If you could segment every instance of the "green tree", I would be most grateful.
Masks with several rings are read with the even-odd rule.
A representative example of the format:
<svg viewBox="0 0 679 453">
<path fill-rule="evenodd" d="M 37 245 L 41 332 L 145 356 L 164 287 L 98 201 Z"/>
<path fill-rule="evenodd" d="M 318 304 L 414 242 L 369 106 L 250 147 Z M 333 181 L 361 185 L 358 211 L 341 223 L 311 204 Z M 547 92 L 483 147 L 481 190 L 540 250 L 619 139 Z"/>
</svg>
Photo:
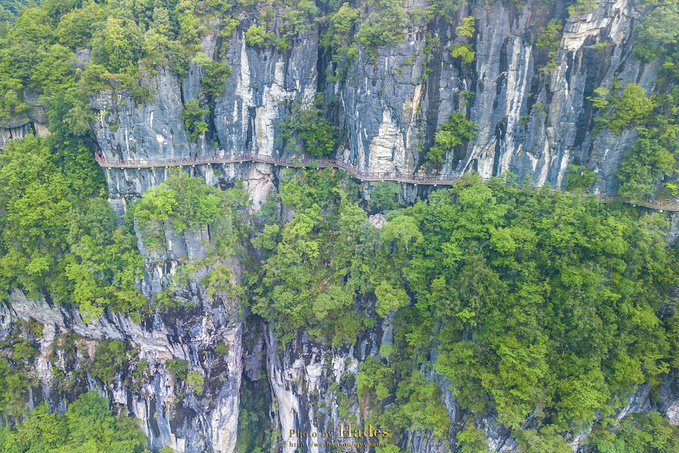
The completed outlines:
<svg viewBox="0 0 679 453">
<path fill-rule="evenodd" d="M 77 401 L 71 404 L 64 415 L 50 414 L 44 402 L 31 412 L 25 420 L 12 427 L 6 427 L 0 431 L 0 450 L 8 452 L 30 451 L 34 452 L 61 453 L 70 451 L 80 453 L 95 451 L 105 453 L 114 453 L 121 452 L 140 453 L 145 452 L 146 439 L 134 419 L 121 415 L 116 416 L 111 413 L 107 400 L 98 396 L 94 391 L 79 396 Z"/>
<path fill-rule="evenodd" d="M 273 44 L 275 36 L 272 32 L 266 32 L 263 26 L 253 25 L 245 32 L 245 37 L 246 43 L 252 46 L 263 48 L 265 48 Z"/>
<path fill-rule="evenodd" d="M 567 190 L 574 191 L 580 190 L 584 191 L 590 189 L 599 179 L 594 172 L 588 169 L 584 166 L 569 165 L 569 171 L 564 178 L 566 182 L 565 187 Z"/>
<path fill-rule="evenodd" d="M 486 438 L 482 430 L 475 427 L 473 423 L 467 423 L 464 429 L 460 431 L 456 434 L 459 449 L 461 453 L 483 453 L 487 451 L 486 442 Z"/>
<path fill-rule="evenodd" d="M 317 93 L 313 101 L 297 100 L 290 105 L 290 114 L 285 116 L 281 129 L 281 135 L 286 145 L 290 148 L 306 152 L 318 157 L 331 155 L 337 147 L 337 130 L 323 117 L 324 97 L 321 93 Z"/>
<path fill-rule="evenodd" d="M 182 113 L 182 118 L 185 130 L 186 130 L 191 140 L 195 142 L 199 134 L 208 131 L 208 123 L 205 121 L 209 113 L 209 108 L 199 108 L 199 102 L 196 98 L 185 103 Z"/>
<path fill-rule="evenodd" d="M 643 61 L 649 62 L 660 56 L 666 55 L 676 49 L 676 44 L 679 37 L 679 5 L 675 2 L 663 2 L 660 6 L 656 7 L 646 18 L 641 24 L 636 26 L 635 30 L 637 34 L 633 51 L 636 56 Z"/>
<path fill-rule="evenodd" d="M 452 58 L 461 58 L 464 64 L 471 64 L 475 59 L 475 53 L 471 44 L 467 43 L 457 43 L 451 47 L 450 54 Z M 462 23 L 456 28 L 456 35 L 459 37 L 469 39 L 473 38 L 475 31 L 475 19 L 471 15 L 462 19 Z"/>
<path fill-rule="evenodd" d="M 475 131 L 476 124 L 468 120 L 460 112 L 456 112 L 451 115 L 450 119 L 441 125 L 441 129 L 435 134 L 435 142 L 426 155 L 426 160 L 429 165 L 435 165 L 443 163 L 448 152 L 450 152 L 461 146 L 467 141 L 471 140 L 477 136 Z"/>
</svg>

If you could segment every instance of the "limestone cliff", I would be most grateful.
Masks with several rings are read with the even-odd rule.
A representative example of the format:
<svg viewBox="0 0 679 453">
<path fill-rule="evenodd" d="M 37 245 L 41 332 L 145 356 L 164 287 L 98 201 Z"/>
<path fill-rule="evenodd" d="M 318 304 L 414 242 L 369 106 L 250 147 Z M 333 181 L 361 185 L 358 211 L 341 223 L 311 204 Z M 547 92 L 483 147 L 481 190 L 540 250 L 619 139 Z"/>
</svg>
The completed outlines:
<svg viewBox="0 0 679 453">
<path fill-rule="evenodd" d="M 31 301 L 19 289 L 11 291 L 9 304 L 0 304 L 0 338 L 4 341 L 16 334 L 26 339 L 26 333 L 21 330 L 22 321 L 35 320 L 42 326 L 36 344 L 40 351 L 32 366 L 40 392 L 31 395 L 30 406 L 46 400 L 54 410 L 63 410 L 76 394 L 88 390 L 97 390 L 141 420 L 141 426 L 149 441 L 149 447 L 156 451 L 168 445 L 179 452 L 196 453 L 207 451 L 230 452 L 235 449 L 242 368 L 242 315 L 238 309 L 238 301 L 221 297 L 209 297 L 200 282 L 208 270 L 201 267 L 181 290 L 182 304 L 188 304 L 188 308 L 159 310 L 141 324 L 128 316 L 110 313 L 86 324 L 77 309 L 52 305 L 45 300 Z M 204 257 L 211 239 L 209 230 L 187 231 L 177 235 L 169 224 L 166 233 L 167 243 L 162 249 L 149 250 L 140 242 L 148 272 L 140 287 L 148 299 L 169 285 L 179 266 L 197 261 Z M 125 343 L 129 359 L 126 368 L 117 370 L 113 382 L 101 382 L 88 374 L 101 342 L 116 340 Z M 170 361 L 185 364 L 183 374 L 194 373 L 203 384 L 191 387 L 170 370 Z M 239 266 L 233 265 L 237 275 Z"/>
<path fill-rule="evenodd" d="M 183 129 L 182 105 L 193 98 L 209 105 L 201 90 L 202 68 L 195 63 L 184 81 L 164 70 L 149 81 L 156 93 L 152 102 L 138 105 L 124 92 L 102 92 L 91 99 L 98 116 L 93 131 L 106 158 L 153 159 L 254 152 L 269 155 L 291 155 L 281 139 L 280 126 L 286 112 L 284 102 L 323 91 L 328 99 L 337 99 L 333 120 L 343 133 L 344 145 L 337 155 L 361 170 L 420 172 L 424 153 L 433 143 L 435 133 L 454 111 L 461 111 L 477 124 L 477 135 L 464 152 L 448 155 L 441 171 L 452 176 L 475 170 L 486 178 L 510 171 L 538 186 L 547 183 L 561 188 L 569 164 L 586 165 L 601 177 L 596 191 L 615 193 L 618 185 L 614 171 L 637 136 L 633 129 L 618 136 L 607 130 L 595 134 L 591 97 L 597 87 L 611 88 L 614 78 L 623 84 L 634 82 L 650 92 L 657 78 L 659 63 L 642 64 L 631 52 L 633 27 L 643 19 L 643 10 L 631 0 L 599 1 L 590 11 L 569 14 L 563 1 L 550 5 L 528 3 L 519 9 L 515 3 L 498 2 L 459 9 L 451 21 L 414 21 L 404 35 L 404 43 L 379 48 L 376 59 L 359 49 L 358 58 L 351 63 L 344 81 L 331 81 L 325 76 L 331 64 L 320 47 L 318 26 L 295 38 L 291 49 L 283 53 L 272 47 L 264 49 L 246 45 L 243 28 L 227 39 L 217 37 L 217 29 L 201 38 L 206 54 L 218 60 L 221 53 L 232 70 L 223 94 L 213 99 L 208 130 L 192 142 Z M 109 185 L 114 196 L 138 195 L 164 177 L 162 170 L 109 170 Z M 194 169 L 212 181 L 242 179 L 256 184 L 259 196 L 271 188 L 272 174 L 266 169 L 245 165 Z M 477 57 L 469 65 L 450 56 L 451 47 L 460 41 L 455 29 L 467 15 L 476 18 L 476 31 L 472 41 Z M 550 17 L 565 21 L 554 55 L 535 43 Z M 427 5 L 418 1 L 407 4 L 409 10 Z"/>
<path fill-rule="evenodd" d="M 325 76 L 330 64 L 319 43 L 318 25 L 296 37 L 287 52 L 247 45 L 243 25 L 230 38 L 219 37 L 220 23 L 202 37 L 203 51 L 211 58 L 227 62 L 232 71 L 222 94 L 210 100 L 201 91 L 202 69 L 193 63 L 184 81 L 165 69 L 145 80 L 154 90 L 153 101 L 139 104 L 126 92 L 103 91 L 90 98 L 97 117 L 92 129 L 105 159 L 149 160 L 251 152 L 275 156 L 291 156 L 295 151 L 284 147 L 280 128 L 287 110 L 283 102 L 320 93 L 334 99 L 333 122 L 340 128 L 344 144 L 336 155 L 360 170 L 422 172 L 423 153 L 434 142 L 434 136 L 453 111 L 461 111 L 477 124 L 478 133 L 462 153 L 448 154 L 440 172 L 453 176 L 476 171 L 486 178 L 510 171 L 538 186 L 548 183 L 561 188 L 569 164 L 586 165 L 601 178 L 595 190 L 609 194 L 617 192 L 616 167 L 637 136 L 631 129 L 618 136 L 606 131 L 595 133 L 591 97 L 597 87 L 611 87 L 615 78 L 624 84 L 634 82 L 650 92 L 658 76 L 658 63 L 643 64 L 632 55 L 632 31 L 644 16 L 644 9 L 630 0 L 603 0 L 586 12 L 570 15 L 563 0 L 548 6 L 538 3 L 498 2 L 459 8 L 452 20 L 413 21 L 401 44 L 379 48 L 375 58 L 360 49 L 344 80 L 332 81 Z M 352 347 L 335 348 L 305 340 L 283 348 L 265 324 L 252 328 L 252 346 L 243 346 L 244 322 L 236 300 L 208 298 L 198 275 L 181 288 L 184 300 L 201 308 L 156 313 L 140 326 L 127 316 L 109 314 L 87 325 L 75 309 L 51 306 L 47 301 L 30 301 L 18 290 L 13 291 L 10 304 L 0 306 L 0 334 L 6 338 L 18 320 L 34 319 L 44 326 L 35 367 L 43 398 L 62 411 L 70 395 L 54 390 L 53 368 L 74 376 L 92 357 L 99 341 L 124 340 L 136 356 L 130 367 L 117 373 L 114 382 L 103 384 L 86 375 L 81 384 L 106 394 L 143 421 L 142 426 L 154 451 L 167 444 L 179 452 L 235 452 L 241 402 L 241 395 L 248 385 L 266 391 L 267 420 L 260 420 L 260 432 L 267 428 L 277 452 L 291 452 L 289 430 L 328 430 L 340 423 L 339 404 L 361 420 L 354 379 L 366 357 L 375 356 L 391 336 L 388 323 L 371 329 Z M 140 288 L 149 299 L 165 289 L 181 264 L 200 260 L 211 240 L 209 230 L 175 233 L 168 224 L 164 249 L 148 251 L 140 237 L 139 246 L 145 259 L 146 274 Z M 200 165 L 187 170 L 214 186 L 226 186 L 241 179 L 257 206 L 277 187 L 277 170 L 265 164 Z M 112 205 L 120 216 L 126 210 L 125 198 L 137 197 L 169 176 L 168 168 L 111 170 L 106 171 Z M 620 415 L 654 408 L 679 425 L 679 401 L 676 377 L 668 376 L 658 398 L 652 400 L 642 386 Z M 476 30 L 471 41 L 477 58 L 469 65 L 451 57 L 450 48 L 460 41 L 455 31 L 466 16 L 476 17 Z M 187 102 L 197 99 L 210 109 L 208 128 L 193 141 L 185 130 L 182 114 Z M 482 422 L 490 451 L 513 452 L 517 446 L 509 432 L 489 417 Z M 448 451 L 451 447 L 435 439 L 430 433 L 415 430 L 409 433 L 405 450 L 419 453 Z M 565 21 L 554 57 L 534 43 L 551 17 Z M 186 361 L 188 369 L 203 378 L 202 392 L 171 375 L 165 364 L 174 359 Z M 74 362 L 49 357 L 50 346 L 62 336 L 76 334 L 77 353 Z M 441 388 L 454 431 L 461 416 L 448 382 L 428 370 Z M 6 125 L 2 137 L 19 137 L 46 121 L 25 119 Z M 137 363 L 148 362 L 145 379 L 132 378 Z M 418 188 L 403 187 L 406 198 L 415 199 Z M 406 1 L 408 11 L 425 5 L 421 0 Z M 578 451 L 583 437 L 572 438 L 573 451 Z M 324 453 L 331 449 L 309 446 L 309 451 Z M 239 263 L 229 263 L 237 275 Z"/>
</svg>

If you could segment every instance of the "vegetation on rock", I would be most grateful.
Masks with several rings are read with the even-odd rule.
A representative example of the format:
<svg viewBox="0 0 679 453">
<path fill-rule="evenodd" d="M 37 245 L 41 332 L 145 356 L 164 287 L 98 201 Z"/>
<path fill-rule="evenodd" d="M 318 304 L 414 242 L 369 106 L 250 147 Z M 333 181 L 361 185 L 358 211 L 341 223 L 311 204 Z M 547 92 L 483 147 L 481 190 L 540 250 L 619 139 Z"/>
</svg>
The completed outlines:
<svg viewBox="0 0 679 453">
<path fill-rule="evenodd" d="M 31 411 L 25 420 L 12 427 L 0 427 L 0 450 L 7 453 L 36 452 L 54 453 L 83 452 L 119 453 L 123 452 L 136 453 L 149 453 L 146 449 L 146 438 L 137 425 L 136 419 L 122 414 L 114 415 L 109 408 L 107 400 L 92 392 L 82 395 L 69 406 L 66 414 L 60 415 L 49 413 L 46 403 L 38 405 L 35 410 Z"/>
</svg>

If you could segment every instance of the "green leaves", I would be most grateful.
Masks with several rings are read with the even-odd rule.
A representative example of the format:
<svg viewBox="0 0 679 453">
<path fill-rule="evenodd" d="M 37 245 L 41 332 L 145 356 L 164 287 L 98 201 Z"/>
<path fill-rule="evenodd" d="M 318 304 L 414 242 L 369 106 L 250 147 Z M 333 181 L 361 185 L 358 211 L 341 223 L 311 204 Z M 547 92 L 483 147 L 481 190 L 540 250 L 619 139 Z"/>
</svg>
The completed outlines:
<svg viewBox="0 0 679 453">
<path fill-rule="evenodd" d="M 654 9 L 646 18 L 643 23 L 634 27 L 637 34 L 633 51 L 636 56 L 641 60 L 645 62 L 649 62 L 660 56 L 664 56 L 676 49 L 676 44 L 679 37 L 679 5 L 675 2 L 669 1 L 662 4 Z"/>
<path fill-rule="evenodd" d="M 143 453 L 146 442 L 146 438 L 138 427 L 135 419 L 122 415 L 114 416 L 109 409 L 107 400 L 98 396 L 96 392 L 81 394 L 78 400 L 71 404 L 64 415 L 50 414 L 45 402 L 32 411 L 25 420 L 11 428 L 7 427 L 0 431 L 0 450 L 13 453 L 27 451 L 58 453 L 74 452 L 79 453 L 101 452 L 106 453 Z"/>
<path fill-rule="evenodd" d="M 467 37 L 468 38 L 472 38 L 475 32 L 475 19 L 473 16 L 469 16 L 462 19 L 462 23 L 456 28 L 456 32 L 457 36 Z"/>
<path fill-rule="evenodd" d="M 605 422 L 596 425 L 589 437 L 591 445 L 596 449 L 592 451 L 599 453 L 633 453 L 647 453 L 675 451 L 679 446 L 679 428 L 670 425 L 666 418 L 657 412 L 650 412 L 646 414 L 635 414 L 625 417 L 614 430 L 606 430 Z"/>
<path fill-rule="evenodd" d="M 544 30 L 540 35 L 536 41 L 535 45 L 540 48 L 545 48 L 551 51 L 555 51 L 561 38 L 561 31 L 563 27 L 561 19 L 551 19 L 546 26 Z"/>
<path fill-rule="evenodd" d="M 429 165 L 437 165 L 443 163 L 447 154 L 467 141 L 472 140 L 476 135 L 475 129 L 476 124 L 468 120 L 459 112 L 453 113 L 448 121 L 442 124 L 441 129 L 436 133 L 434 146 L 430 149 L 426 155 L 426 160 Z"/>
<path fill-rule="evenodd" d="M 187 385 L 191 386 L 195 392 L 199 395 L 203 393 L 204 378 L 197 372 L 192 371 L 188 373 L 186 380 Z"/>
<path fill-rule="evenodd" d="M 645 90 L 635 83 L 629 83 L 624 89 L 619 97 L 611 96 L 609 100 L 610 109 L 611 113 L 605 118 L 600 120 L 602 125 L 611 129 L 617 134 L 621 133 L 623 129 L 639 126 L 644 124 L 651 120 L 651 115 L 653 111 L 658 105 L 653 99 L 646 96 Z"/>
<path fill-rule="evenodd" d="M 475 59 L 475 52 L 471 43 L 456 43 L 451 48 L 450 54 L 452 58 L 460 58 L 464 64 L 471 64 Z M 456 35 L 459 37 L 471 39 L 474 35 L 475 31 L 475 19 L 473 16 L 469 16 L 462 19 L 462 23 L 456 28 Z M 440 139 L 437 135 L 437 141 Z"/>
<path fill-rule="evenodd" d="M 407 13 L 400 0 L 378 0 L 373 3 L 377 11 L 370 16 L 369 20 L 362 23 L 356 35 L 356 40 L 365 48 L 366 52 L 374 61 L 377 56 L 377 49 L 385 45 L 393 45 L 403 41 L 404 31 L 408 23 L 408 18 Z"/>
<path fill-rule="evenodd" d="M 395 288 L 385 281 L 382 281 L 375 289 L 375 294 L 377 298 L 376 309 L 377 314 L 381 317 L 385 317 L 388 313 L 393 312 L 407 305 L 409 300 L 406 291 L 400 287 Z"/>
<path fill-rule="evenodd" d="M 265 48 L 273 44 L 275 39 L 275 35 L 271 32 L 266 32 L 263 26 L 253 25 L 245 32 L 245 40 L 249 45 L 261 48 Z"/>
<path fill-rule="evenodd" d="M 120 311 L 136 311 L 145 304 L 145 299 L 134 287 L 135 282 L 141 275 L 143 264 L 136 248 L 136 237 L 123 227 L 116 228 L 113 221 L 115 217 L 106 199 L 91 197 L 98 192 L 101 175 L 90 173 L 96 171 L 90 151 L 78 139 L 70 144 L 61 143 L 64 138 L 58 130 L 43 140 L 31 136 L 6 148 L 0 163 L 0 208 L 5 215 L 0 225 L 3 234 L 0 244 L 0 280 L 6 288 L 21 286 L 32 297 L 40 297 L 47 292 L 57 302 L 78 304 L 86 321 L 97 318 L 107 306 Z"/>
<path fill-rule="evenodd" d="M 388 241 L 394 241 L 398 244 L 397 247 L 402 248 L 407 255 L 409 244 L 417 244 L 425 239 L 419 230 L 418 225 L 415 219 L 409 216 L 405 216 L 401 215 L 394 218 L 388 222 L 384 227 L 384 238 Z"/>
<path fill-rule="evenodd" d="M 311 101 L 299 99 L 289 105 L 290 113 L 285 115 L 281 130 L 281 136 L 287 147 L 294 150 L 306 152 L 319 157 L 328 156 L 334 153 L 337 146 L 337 131 L 323 115 L 324 105 L 324 97 L 321 93 L 317 93 L 316 97 Z"/>
<path fill-rule="evenodd" d="M 471 423 L 467 423 L 464 429 L 459 431 L 456 435 L 457 443 L 460 453 L 483 453 L 487 452 L 486 439 L 483 431 L 477 428 Z"/>
<path fill-rule="evenodd" d="M 184 127 L 190 137 L 191 141 L 195 142 L 201 133 L 208 131 L 208 123 L 205 121 L 210 111 L 208 107 L 204 109 L 199 107 L 199 99 L 193 99 L 185 103 L 182 113 L 182 118 L 184 125 Z"/>
<path fill-rule="evenodd" d="M 570 191 L 585 191 L 591 188 L 600 178 L 592 171 L 583 166 L 580 166 L 569 164 L 569 171 L 564 178 L 566 182 L 565 188 Z"/>
<path fill-rule="evenodd" d="M 420 203 L 402 211 L 383 228 L 386 239 L 422 236 L 422 240 L 409 243 L 408 255 L 400 259 L 418 314 L 408 327 L 407 338 L 412 346 L 426 350 L 426 344 L 439 344 L 439 356 L 434 368 L 449 379 L 463 407 L 477 414 L 492 408 L 505 425 L 522 426 L 528 418 L 550 418 L 560 432 L 592 420 L 597 412 L 609 407 L 614 396 L 627 393 L 641 381 L 652 381 L 666 370 L 669 350 L 662 321 L 656 313 L 658 301 L 650 287 L 667 297 L 667 278 L 676 279 L 677 266 L 672 264 L 658 232 L 645 228 L 645 223 L 592 201 L 569 195 L 533 192 L 497 181 L 484 185 L 470 178 L 450 190 L 432 193 L 427 203 Z M 427 335 L 418 324 L 435 326 L 436 334 Z M 400 218 L 398 227 L 387 228 Z"/>
</svg>

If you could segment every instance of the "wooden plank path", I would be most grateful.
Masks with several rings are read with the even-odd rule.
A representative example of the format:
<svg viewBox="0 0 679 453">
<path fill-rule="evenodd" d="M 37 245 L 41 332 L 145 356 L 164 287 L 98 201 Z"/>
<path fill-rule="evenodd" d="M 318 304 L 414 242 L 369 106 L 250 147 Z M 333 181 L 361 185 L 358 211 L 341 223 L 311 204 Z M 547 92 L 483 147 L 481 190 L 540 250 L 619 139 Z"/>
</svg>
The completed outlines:
<svg viewBox="0 0 679 453">
<path fill-rule="evenodd" d="M 270 164 L 276 166 L 290 168 L 332 168 L 344 170 L 358 179 L 365 182 L 375 182 L 388 181 L 418 185 L 452 186 L 461 178 L 457 176 L 410 174 L 405 174 L 398 172 L 367 172 L 358 170 L 344 161 L 323 158 L 313 159 L 285 159 L 259 154 L 246 153 L 242 154 L 230 154 L 222 156 L 202 156 L 183 158 L 178 158 L 138 160 L 105 159 L 99 156 L 95 156 L 98 163 L 102 168 L 133 169 L 149 168 L 147 169 L 191 166 L 211 164 L 225 164 L 250 162 Z M 679 212 L 679 204 L 673 200 L 647 200 L 634 202 L 627 198 L 605 195 L 596 195 L 604 202 L 620 201 L 624 203 L 642 206 L 653 210 Z"/>
<path fill-rule="evenodd" d="M 245 154 L 230 154 L 223 157 L 215 156 L 204 156 L 185 158 L 155 159 L 147 160 L 131 160 L 103 159 L 96 155 L 97 161 L 103 168 L 155 168 L 202 165 L 207 164 L 225 164 L 251 162 L 264 163 L 282 167 L 295 168 L 334 168 L 346 171 L 362 181 L 373 182 L 390 181 L 414 184 L 433 185 L 453 185 L 459 177 L 440 175 L 429 175 L 405 174 L 398 172 L 366 172 L 358 170 L 345 162 L 334 159 L 283 159 L 265 155 L 249 153 Z"/>
</svg>

